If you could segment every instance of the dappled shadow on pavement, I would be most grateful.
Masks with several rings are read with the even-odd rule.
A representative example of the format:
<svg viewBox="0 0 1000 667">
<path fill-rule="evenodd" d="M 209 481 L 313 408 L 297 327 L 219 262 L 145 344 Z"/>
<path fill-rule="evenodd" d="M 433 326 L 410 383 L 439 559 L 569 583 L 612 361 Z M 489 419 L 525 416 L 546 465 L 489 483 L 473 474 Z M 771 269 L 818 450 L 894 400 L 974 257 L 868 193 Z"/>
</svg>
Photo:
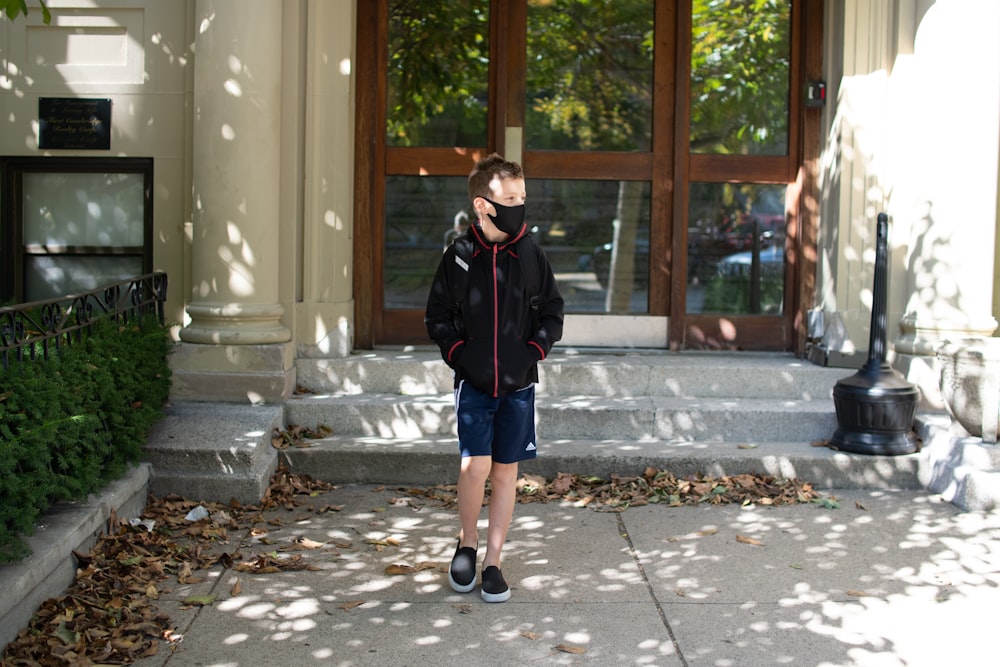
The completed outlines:
<svg viewBox="0 0 1000 667">
<path fill-rule="evenodd" d="M 307 569 L 254 572 L 212 567 L 201 582 L 174 585 L 158 602 L 174 621 L 179 639 L 137 665 L 258 665 L 262 664 L 451 665 L 514 663 L 676 665 L 932 665 L 960 662 L 963 651 L 984 650 L 991 638 L 986 625 L 1000 598 L 1000 515 L 960 513 L 931 495 L 912 492 L 837 492 L 835 502 L 775 507 L 748 505 L 645 506 L 618 512 L 598 512 L 561 501 L 518 505 L 505 554 L 504 572 L 514 592 L 510 603 L 489 606 L 473 594 L 456 594 L 447 587 L 446 565 L 454 549 L 457 519 L 452 503 L 404 489 L 363 486 L 320 492 L 302 503 L 266 512 L 254 533 L 247 531 L 239 550 L 243 563 L 262 553 L 277 559 L 298 555 L 310 562 Z"/>
</svg>

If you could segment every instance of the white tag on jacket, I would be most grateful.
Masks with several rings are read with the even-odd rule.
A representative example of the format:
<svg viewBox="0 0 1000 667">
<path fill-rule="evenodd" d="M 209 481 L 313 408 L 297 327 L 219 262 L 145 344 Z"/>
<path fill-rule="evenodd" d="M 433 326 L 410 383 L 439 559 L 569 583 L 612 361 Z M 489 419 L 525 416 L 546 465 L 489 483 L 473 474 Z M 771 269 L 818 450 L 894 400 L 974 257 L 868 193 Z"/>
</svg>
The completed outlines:
<svg viewBox="0 0 1000 667">
<path fill-rule="evenodd" d="M 467 262 L 466 262 L 460 257 L 456 253 L 455 258 L 456 264 L 458 264 L 464 271 L 469 272 L 469 266 Z"/>
</svg>

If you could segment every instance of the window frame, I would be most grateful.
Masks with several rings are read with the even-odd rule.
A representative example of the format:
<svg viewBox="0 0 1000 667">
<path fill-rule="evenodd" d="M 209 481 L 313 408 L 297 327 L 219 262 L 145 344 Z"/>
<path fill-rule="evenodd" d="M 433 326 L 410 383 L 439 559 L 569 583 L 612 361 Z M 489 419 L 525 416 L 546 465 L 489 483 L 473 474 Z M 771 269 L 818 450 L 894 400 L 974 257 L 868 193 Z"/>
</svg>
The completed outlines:
<svg viewBox="0 0 1000 667">
<path fill-rule="evenodd" d="M 96 157 L 0 156 L 0 268 L 0 300 L 23 303 L 25 292 L 25 272 L 28 258 L 52 256 L 91 257 L 113 256 L 118 257 L 141 257 L 142 274 L 151 273 L 153 263 L 153 157 Z M 56 174 L 61 173 L 137 173 L 143 175 L 143 244 L 139 246 L 61 246 L 55 249 L 33 244 L 29 246 L 24 243 L 23 180 L 26 173 Z"/>
</svg>

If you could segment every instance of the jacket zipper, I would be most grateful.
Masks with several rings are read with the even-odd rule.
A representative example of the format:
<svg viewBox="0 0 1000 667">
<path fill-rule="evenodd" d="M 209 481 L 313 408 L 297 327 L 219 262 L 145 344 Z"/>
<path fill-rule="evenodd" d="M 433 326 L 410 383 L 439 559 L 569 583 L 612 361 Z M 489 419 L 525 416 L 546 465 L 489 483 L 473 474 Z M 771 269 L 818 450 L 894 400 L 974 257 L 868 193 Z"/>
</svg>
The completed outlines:
<svg viewBox="0 0 1000 667">
<path fill-rule="evenodd" d="M 493 289 L 493 299 L 494 311 L 493 324 L 494 352 L 493 356 L 494 370 L 494 390 L 493 394 L 494 398 L 498 396 L 499 388 L 499 355 L 498 346 L 499 316 L 498 293 L 497 266 L 498 246 L 494 243 L 492 257 Z"/>
</svg>

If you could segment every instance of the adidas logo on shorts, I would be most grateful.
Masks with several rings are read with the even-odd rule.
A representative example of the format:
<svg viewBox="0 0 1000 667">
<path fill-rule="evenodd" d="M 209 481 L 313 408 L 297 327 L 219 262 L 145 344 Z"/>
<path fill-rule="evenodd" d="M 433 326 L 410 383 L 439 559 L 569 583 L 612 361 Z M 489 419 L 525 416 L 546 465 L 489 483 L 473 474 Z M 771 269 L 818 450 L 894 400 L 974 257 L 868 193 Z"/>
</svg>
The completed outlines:
<svg viewBox="0 0 1000 667">
<path fill-rule="evenodd" d="M 536 451 L 536 447 L 534 442 L 529 442 L 527 446 L 525 451 Z"/>
</svg>

